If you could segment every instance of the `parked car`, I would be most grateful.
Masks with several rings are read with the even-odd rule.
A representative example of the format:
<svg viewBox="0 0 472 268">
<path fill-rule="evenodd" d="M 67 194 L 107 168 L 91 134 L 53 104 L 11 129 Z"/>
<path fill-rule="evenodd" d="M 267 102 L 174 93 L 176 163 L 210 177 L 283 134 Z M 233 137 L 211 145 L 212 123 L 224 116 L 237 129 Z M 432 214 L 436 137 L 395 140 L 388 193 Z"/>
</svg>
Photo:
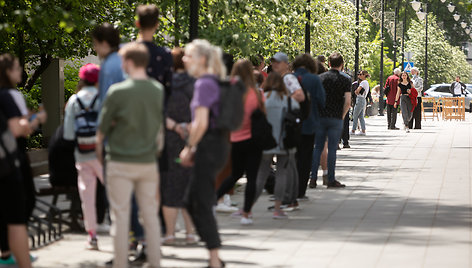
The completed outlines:
<svg viewBox="0 0 472 268">
<path fill-rule="evenodd" d="M 433 97 L 437 98 L 446 97 L 452 97 L 452 93 L 450 91 L 450 85 L 452 84 L 433 84 L 429 89 L 424 92 L 424 96 L 427 97 Z M 466 84 L 466 94 L 461 96 L 465 98 L 465 110 L 468 112 L 472 112 L 472 84 Z"/>
</svg>

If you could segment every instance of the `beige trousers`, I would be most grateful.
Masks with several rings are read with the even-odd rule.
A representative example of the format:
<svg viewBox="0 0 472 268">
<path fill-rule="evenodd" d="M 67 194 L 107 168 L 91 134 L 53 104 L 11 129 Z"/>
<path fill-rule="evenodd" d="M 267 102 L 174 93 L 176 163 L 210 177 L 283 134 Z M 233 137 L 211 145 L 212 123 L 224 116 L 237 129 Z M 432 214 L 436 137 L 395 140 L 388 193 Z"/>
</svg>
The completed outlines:
<svg viewBox="0 0 472 268">
<path fill-rule="evenodd" d="M 134 190 L 139 208 L 140 218 L 142 219 L 146 237 L 147 248 L 147 257 L 149 264 L 153 267 L 160 267 L 160 226 L 158 220 L 158 207 L 157 192 L 159 183 L 158 168 L 157 163 L 127 163 L 123 162 L 109 161 L 106 166 L 107 176 L 106 182 L 111 214 L 112 224 L 111 234 L 114 239 L 114 253 L 113 268 L 126 268 L 128 265 L 128 238 L 130 218 L 130 207 L 132 191 Z"/>
</svg>

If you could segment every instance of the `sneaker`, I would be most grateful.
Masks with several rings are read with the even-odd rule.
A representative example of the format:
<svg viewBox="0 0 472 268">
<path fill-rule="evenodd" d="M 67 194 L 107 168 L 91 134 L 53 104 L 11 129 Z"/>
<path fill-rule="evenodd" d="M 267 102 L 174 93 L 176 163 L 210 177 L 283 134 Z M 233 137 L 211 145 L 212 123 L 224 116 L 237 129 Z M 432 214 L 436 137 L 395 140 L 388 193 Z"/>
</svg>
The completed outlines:
<svg viewBox="0 0 472 268">
<path fill-rule="evenodd" d="M 285 212 L 281 211 L 275 211 L 273 214 L 272 218 L 275 219 L 288 219 L 288 215 Z"/>
<path fill-rule="evenodd" d="M 143 247 L 143 249 L 138 253 L 138 254 L 130 263 L 133 265 L 140 265 L 144 264 L 147 260 L 147 257 Z"/>
<path fill-rule="evenodd" d="M 248 218 L 242 217 L 240 221 L 241 225 L 251 225 L 253 224 L 253 220 L 250 218 Z"/>
<path fill-rule="evenodd" d="M 13 256 L 13 254 L 10 254 L 8 258 L 6 259 L 0 258 L 0 266 L 5 266 L 16 265 L 16 261 Z"/>
<path fill-rule="evenodd" d="M 216 210 L 217 212 L 226 213 L 232 213 L 238 211 L 238 208 L 230 206 L 228 206 L 222 202 L 223 203 L 218 203 L 217 207 L 216 205 Z"/>
<path fill-rule="evenodd" d="M 343 148 L 351 148 L 349 144 L 345 144 L 344 143 Z"/>
<path fill-rule="evenodd" d="M 243 217 L 243 210 L 238 210 L 238 211 L 231 214 L 231 217 L 238 218 Z M 249 212 L 248 217 L 251 218 L 252 218 L 252 212 Z"/>
<path fill-rule="evenodd" d="M 302 202 L 309 201 L 310 200 L 308 196 L 305 195 L 305 196 L 298 198 L 297 197 L 297 201 Z"/>
<path fill-rule="evenodd" d="M 92 237 L 94 238 L 89 238 L 87 246 L 88 251 L 89 250 L 99 250 L 98 245 L 98 241 L 96 237 Z"/>
<path fill-rule="evenodd" d="M 295 210 L 296 209 L 292 206 L 288 206 L 283 208 L 282 207 L 281 205 L 281 210 L 284 212 L 291 212 Z"/>
<path fill-rule="evenodd" d="M 359 134 L 357 135 L 362 136 L 366 136 L 366 133 L 364 132 L 359 132 Z"/>
<path fill-rule="evenodd" d="M 310 180 L 309 187 L 309 188 L 313 189 L 316 188 L 317 184 L 316 179 L 311 178 Z"/>
<path fill-rule="evenodd" d="M 108 224 L 104 223 L 97 225 L 97 229 L 96 231 L 97 233 L 108 234 L 110 232 L 111 226 Z"/>
<path fill-rule="evenodd" d="M 406 133 L 409 133 L 410 131 L 408 127 L 405 129 Z"/>
<path fill-rule="evenodd" d="M 336 180 L 333 182 L 329 182 L 327 186 L 328 190 L 330 188 L 344 188 L 346 185 L 340 183 L 340 182 Z"/>
<path fill-rule="evenodd" d="M 232 205 L 232 203 L 231 198 L 229 194 L 225 194 L 223 197 L 223 202 L 226 206 L 231 207 Z"/>
</svg>

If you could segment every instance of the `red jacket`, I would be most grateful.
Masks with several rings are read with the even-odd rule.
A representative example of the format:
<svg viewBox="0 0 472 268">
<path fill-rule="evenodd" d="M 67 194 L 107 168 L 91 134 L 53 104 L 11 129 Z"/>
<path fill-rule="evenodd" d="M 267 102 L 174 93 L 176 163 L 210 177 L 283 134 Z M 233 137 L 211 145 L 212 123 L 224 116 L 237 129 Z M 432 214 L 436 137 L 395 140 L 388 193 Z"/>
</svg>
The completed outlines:
<svg viewBox="0 0 472 268">
<path fill-rule="evenodd" d="M 412 111 L 414 110 L 417 105 L 417 100 L 418 94 L 416 89 L 412 87 L 411 89 L 411 93 L 409 95 L 412 105 Z"/>
<path fill-rule="evenodd" d="M 388 85 L 390 89 L 390 90 L 387 96 L 387 104 L 392 105 L 396 104 L 395 103 L 395 102 L 397 91 L 399 81 L 399 77 L 396 75 L 392 75 L 388 77 L 385 84 L 385 89 Z"/>
</svg>

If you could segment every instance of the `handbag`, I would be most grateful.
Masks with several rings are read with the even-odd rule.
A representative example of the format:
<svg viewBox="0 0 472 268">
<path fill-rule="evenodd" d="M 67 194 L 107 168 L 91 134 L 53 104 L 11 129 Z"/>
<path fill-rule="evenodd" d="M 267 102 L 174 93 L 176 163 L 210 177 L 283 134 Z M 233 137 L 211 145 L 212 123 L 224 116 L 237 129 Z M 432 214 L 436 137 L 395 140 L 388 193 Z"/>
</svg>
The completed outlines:
<svg viewBox="0 0 472 268">
<path fill-rule="evenodd" d="M 274 148 L 278 145 L 272 134 L 272 125 L 268 121 L 265 114 L 262 110 L 258 108 L 251 115 L 251 131 L 252 139 L 257 147 L 263 150 L 269 150 Z"/>
</svg>

